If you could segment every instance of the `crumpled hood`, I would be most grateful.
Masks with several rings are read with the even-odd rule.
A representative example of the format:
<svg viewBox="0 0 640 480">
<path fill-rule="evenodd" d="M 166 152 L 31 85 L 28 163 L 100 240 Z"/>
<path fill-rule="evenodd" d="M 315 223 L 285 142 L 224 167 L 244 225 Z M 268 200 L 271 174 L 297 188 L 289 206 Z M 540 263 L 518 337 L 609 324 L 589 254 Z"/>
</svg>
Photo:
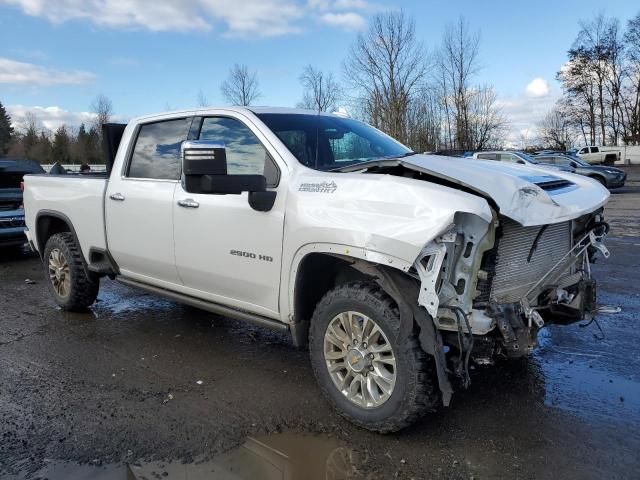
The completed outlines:
<svg viewBox="0 0 640 480">
<path fill-rule="evenodd" d="M 409 169 L 415 170 L 457 183 L 473 190 L 493 200 L 500 210 L 501 214 L 510 218 L 525 226 L 556 223 L 576 218 L 600 208 L 608 201 L 609 193 L 600 183 L 587 177 L 565 172 L 514 164 L 509 164 L 488 160 L 467 159 L 432 155 L 414 155 L 400 159 L 400 164 Z"/>
</svg>

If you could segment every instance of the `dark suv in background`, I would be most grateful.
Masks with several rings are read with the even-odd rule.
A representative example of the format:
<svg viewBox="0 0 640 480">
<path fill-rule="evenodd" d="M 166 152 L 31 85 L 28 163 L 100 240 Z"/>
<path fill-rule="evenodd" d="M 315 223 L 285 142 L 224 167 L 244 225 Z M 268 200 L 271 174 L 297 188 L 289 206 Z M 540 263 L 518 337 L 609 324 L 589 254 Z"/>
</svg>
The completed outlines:
<svg viewBox="0 0 640 480">
<path fill-rule="evenodd" d="M 571 167 L 575 169 L 575 173 L 590 177 L 597 180 L 609 189 L 619 188 L 624 186 L 626 178 L 626 172 L 618 168 L 610 166 L 592 165 L 581 159 L 567 154 L 555 153 L 542 153 L 535 156 L 535 159 L 542 164 Z"/>
<path fill-rule="evenodd" d="M 45 173 L 42 167 L 35 161 L 23 159 L 0 159 L 0 248 L 11 247 L 22 247 L 26 242 L 26 238 L 24 232 L 25 227 L 21 183 L 25 174 L 36 174 Z"/>
</svg>

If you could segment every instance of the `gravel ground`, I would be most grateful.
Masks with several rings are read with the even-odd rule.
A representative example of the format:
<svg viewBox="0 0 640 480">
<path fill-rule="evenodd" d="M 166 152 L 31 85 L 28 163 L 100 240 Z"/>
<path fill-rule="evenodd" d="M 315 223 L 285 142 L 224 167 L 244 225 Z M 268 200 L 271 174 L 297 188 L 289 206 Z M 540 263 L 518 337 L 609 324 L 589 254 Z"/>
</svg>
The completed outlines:
<svg viewBox="0 0 640 480">
<path fill-rule="evenodd" d="M 0 475 L 9 478 L 37 477 L 47 471 L 50 460 L 63 461 L 66 469 L 82 462 L 77 478 L 98 478 L 85 464 L 114 464 L 118 473 L 126 461 L 140 466 L 157 464 L 171 475 L 170 465 L 208 465 L 238 462 L 234 452 L 249 436 L 288 452 L 295 478 L 329 478 L 329 466 L 340 452 L 347 478 L 594 478 L 637 478 L 640 461 L 640 334 L 638 330 L 640 267 L 640 169 L 632 168 L 627 186 L 614 193 L 606 212 L 613 227 L 608 244 L 613 256 L 595 266 L 601 304 L 620 306 L 622 313 L 599 316 L 607 338 L 596 340 L 596 327 L 554 326 L 542 330 L 540 346 L 530 359 L 473 370 L 471 389 L 456 394 L 452 404 L 400 433 L 382 436 L 353 427 L 336 415 L 318 393 L 306 352 L 294 350 L 286 336 L 185 307 L 125 287 L 113 281 L 103 281 L 98 303 L 86 314 L 67 314 L 56 308 L 47 291 L 38 258 L 5 254 L 0 260 Z M 58 470 L 58 478 L 72 477 L 67 470 Z"/>
</svg>

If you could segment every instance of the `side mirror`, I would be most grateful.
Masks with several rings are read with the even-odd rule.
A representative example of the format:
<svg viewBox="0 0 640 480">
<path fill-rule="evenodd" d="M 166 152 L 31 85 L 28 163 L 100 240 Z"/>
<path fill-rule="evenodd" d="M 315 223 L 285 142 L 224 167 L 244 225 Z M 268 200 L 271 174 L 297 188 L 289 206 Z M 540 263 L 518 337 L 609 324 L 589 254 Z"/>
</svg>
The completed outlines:
<svg viewBox="0 0 640 480">
<path fill-rule="evenodd" d="M 267 185 L 266 178 L 262 175 L 227 174 L 226 150 L 224 144 L 213 141 L 185 141 L 181 145 L 183 178 L 183 187 L 186 192 L 205 194 L 240 194 L 244 192 L 249 192 L 249 204 L 256 211 L 269 211 L 273 206 L 276 196 L 276 191 L 267 191 Z"/>
</svg>

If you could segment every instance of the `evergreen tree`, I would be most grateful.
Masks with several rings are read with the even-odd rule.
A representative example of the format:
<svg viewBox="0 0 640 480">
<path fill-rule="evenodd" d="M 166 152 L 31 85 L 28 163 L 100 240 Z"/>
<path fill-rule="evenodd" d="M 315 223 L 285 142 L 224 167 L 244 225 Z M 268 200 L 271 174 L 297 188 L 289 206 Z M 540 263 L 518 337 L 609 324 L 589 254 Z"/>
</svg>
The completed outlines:
<svg viewBox="0 0 640 480">
<path fill-rule="evenodd" d="M 6 155 L 9 149 L 10 142 L 12 138 L 13 132 L 13 128 L 11 125 L 11 119 L 0 101 L 0 157 Z"/>
<path fill-rule="evenodd" d="M 62 164 L 69 163 L 71 159 L 70 150 L 70 141 L 68 133 L 64 125 L 57 129 L 54 135 L 54 139 L 53 143 L 52 152 L 53 162 L 57 161 Z"/>
</svg>

